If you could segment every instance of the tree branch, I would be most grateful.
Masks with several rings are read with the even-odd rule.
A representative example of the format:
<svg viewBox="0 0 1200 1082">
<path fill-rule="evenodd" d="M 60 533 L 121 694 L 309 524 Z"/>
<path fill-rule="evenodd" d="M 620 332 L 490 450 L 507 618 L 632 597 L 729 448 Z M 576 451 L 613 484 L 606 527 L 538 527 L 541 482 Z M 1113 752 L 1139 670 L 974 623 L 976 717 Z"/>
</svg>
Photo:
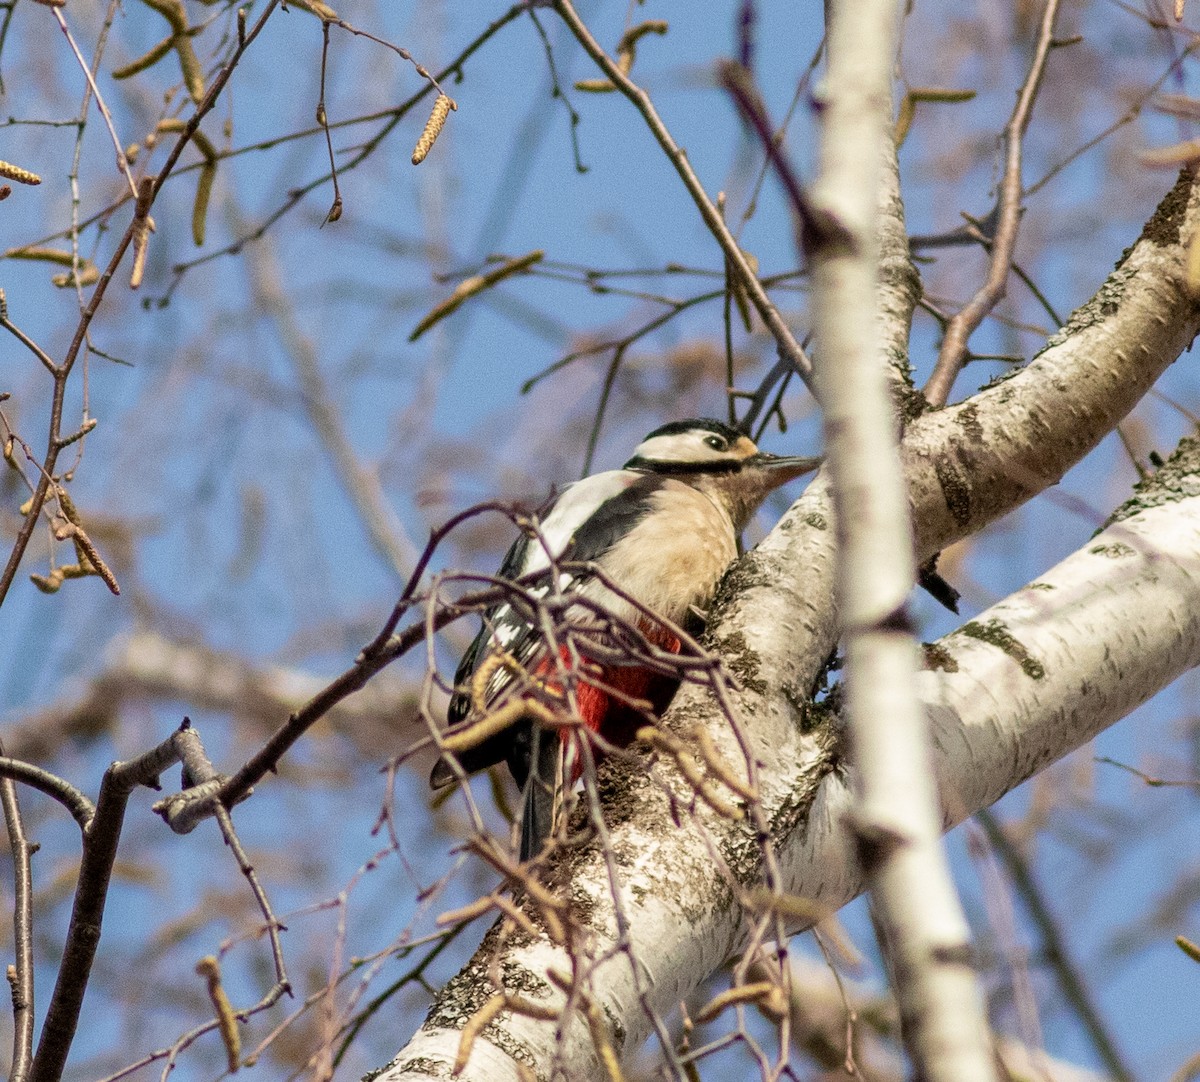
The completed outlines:
<svg viewBox="0 0 1200 1082">
<path fill-rule="evenodd" d="M 54 476 L 58 456 L 64 445 L 61 438 L 62 415 L 69 378 L 86 340 L 90 326 L 106 294 L 108 286 L 133 239 L 145 230 L 147 217 L 155 199 L 203 117 L 210 111 L 245 51 L 256 38 L 280 0 L 268 0 L 266 7 L 251 29 L 242 37 L 229 60 L 221 69 L 191 117 L 157 176 L 144 178 L 133 217 L 119 240 L 82 313 L 62 363 L 53 369 L 53 387 L 46 454 L 41 465 L 39 481 L 0 577 L 0 606 L 4 602 L 37 524 Z"/>
<path fill-rule="evenodd" d="M 26 762 L 6 757 L 0 757 L 0 777 L 10 780 L 20 781 L 50 796 L 64 806 L 71 814 L 85 836 L 94 818 L 96 810 L 90 799 L 73 785 L 48 771 Z"/>
<path fill-rule="evenodd" d="M 966 357 L 969 337 L 1004 296 L 1020 224 L 1022 192 L 1021 164 L 1023 139 L 1028 126 L 1053 40 L 1053 31 L 1059 0 L 1047 0 L 1031 65 L 1005 133 L 1005 170 L 1000 184 L 994 240 L 992 244 L 987 278 L 968 304 L 952 318 L 946 329 L 936 366 L 923 392 L 934 406 L 944 405 Z"/>
<path fill-rule="evenodd" d="M 158 777 L 169 765 L 180 760 L 182 753 L 179 730 L 163 743 L 131 761 L 113 763 L 104 774 L 95 813 L 84 832 L 83 851 L 68 932 L 54 990 L 44 1021 L 30 1077 L 32 1082 L 59 1082 L 73 1041 L 100 936 L 111 874 L 116 855 L 128 799 L 138 785 L 156 785 Z"/>
<path fill-rule="evenodd" d="M 1200 469 L 1200 445 L 1192 443 L 1174 461 L 1171 476 L 1147 489 L 1134 516 L 1119 521 L 1036 581 L 937 643 L 930 652 L 936 669 L 920 674 L 919 688 L 932 720 L 934 759 L 946 828 L 993 803 L 1017 785 L 1123 717 L 1200 659 L 1200 497 L 1192 496 Z M 680 826 L 629 819 L 629 808 L 610 808 L 614 848 L 623 866 L 626 903 L 635 914 L 633 950 L 656 977 L 649 1006 L 668 1013 L 688 986 L 707 977 L 712 944 L 736 952 L 747 931 L 718 871 L 678 839 L 709 836 L 728 860 L 737 856 L 724 842 L 721 820 L 698 810 Z M 776 796 L 769 802 L 779 846 L 787 896 L 806 900 L 812 913 L 834 911 L 864 889 L 850 816 L 855 801 L 844 774 L 830 770 L 832 748 L 820 763 L 809 746 L 807 759 L 785 776 L 773 762 L 760 775 L 760 785 L 791 783 L 792 807 Z M 491 934 L 464 973 L 441 994 L 424 1026 L 381 1078 L 438 1077 L 432 1065 L 454 1060 L 460 1023 L 472 1013 L 484 972 L 492 965 L 532 996 L 542 1011 L 557 1012 L 565 1002 L 543 974 L 569 964 L 569 951 L 542 938 L 505 945 Z M 589 1077 L 598 1067 L 591 1043 L 571 1026 L 558 1044 L 554 1027 L 520 1012 L 502 1019 L 502 1036 L 479 1038 L 463 1079 L 518 1079 L 515 1056 L 541 1064 L 557 1054 L 572 1077 Z M 623 957 L 602 965 L 597 995 L 620 1022 L 629 1050 L 638 1049 L 649 1025 L 631 988 Z M 594 859 L 573 861 L 572 897 L 600 902 L 609 887 Z M 592 937 L 611 935 L 608 917 L 589 908 L 585 926 Z M 742 882 L 754 869 L 730 865 Z M 811 917 L 794 922 L 793 931 L 812 923 Z"/>
<path fill-rule="evenodd" d="M 1096 445 L 1191 341 L 1200 318 L 1184 287 L 1184 256 L 1200 216 L 1194 176 L 1185 172 L 1102 289 L 1026 369 L 964 403 L 913 422 L 903 447 L 919 560 L 1033 497 Z M 838 624 L 832 593 L 833 515 L 824 478 L 820 475 L 769 536 L 731 570 L 709 615 L 708 644 L 743 681 L 733 705 L 748 725 L 759 767 L 759 798 L 785 865 L 787 890 L 831 910 L 861 889 L 850 838 L 840 820 L 850 805 L 845 783 L 832 771 L 838 736 L 827 726 L 811 727 L 803 705 L 837 638 Z M 649 1005 L 664 1014 L 745 941 L 749 919 L 731 892 L 731 884 L 761 884 L 761 850 L 740 826 L 700 809 L 680 820 L 671 806 L 688 808 L 690 788 L 659 762 L 653 781 L 644 768 L 609 763 L 619 797 L 605 808 L 633 940 L 617 951 L 607 859 L 593 849 L 571 854 L 571 895 L 578 912 L 585 913 L 591 957 L 608 959 L 596 967 L 594 993 L 609 1018 L 620 1024 L 624 1048 L 639 1048 L 650 1026 L 630 980 L 630 957 L 654 973 Z M 1090 629 L 1101 652 L 1114 646 L 1132 656 L 1102 663 L 1127 677 L 1079 704 L 1078 720 L 1088 728 L 1062 733 L 1049 719 L 1033 719 L 1028 756 L 1024 731 L 1009 733 L 1004 752 L 970 767 L 945 749 L 962 750 L 962 734 L 940 705 L 934 717 L 942 791 L 959 817 L 993 802 L 1009 787 L 1118 718 L 1198 658 L 1196 583 L 1176 571 L 1157 610 L 1146 607 L 1144 618 L 1171 633 L 1163 648 L 1129 642 L 1125 630 L 1110 644 L 1117 621 Z M 541 1005 L 563 1002 L 544 974 L 570 965 L 569 953 L 543 938 L 502 945 L 493 933 L 461 975 L 448 985 L 424 1025 L 384 1077 L 399 1077 L 405 1067 L 453 1061 L 462 1024 L 490 993 L 485 974 L 493 961 L 512 988 L 536 989 Z M 503 1017 L 501 1045 L 492 1043 L 489 1029 L 478 1042 L 496 1068 L 489 1074 L 473 1058 L 464 1078 L 516 1078 L 516 1067 L 501 1046 L 545 1063 L 556 1057 L 581 1078 L 600 1071 L 592 1039 L 572 1025 L 556 1044 L 553 1027 L 518 1014 Z M 685 685 L 667 713 L 666 726 L 689 733 L 698 729 L 727 762 L 743 761 L 724 714 L 705 692 Z M 1062 682 L 1071 670 L 1059 658 L 1045 669 Z M 1047 682 L 1030 680 L 1028 694 L 1040 702 Z M 1158 573 L 1158 555 L 1140 564 L 1150 577 Z M 1103 594 L 1104 580 L 1094 562 L 1087 570 Z M 1060 723 L 1063 705 L 1050 707 Z"/>
<path fill-rule="evenodd" d="M 891 77 L 898 9 L 890 0 L 855 5 L 835 0 L 827 4 L 828 64 L 819 174 L 811 193 L 812 208 L 824 228 L 803 232 L 813 276 L 818 396 L 823 408 L 827 467 L 838 529 L 837 604 L 842 613 L 844 706 L 857 782 L 852 828 L 905 1022 L 903 1036 L 917 1075 L 932 1082 L 992 1082 L 996 1078 L 983 998 L 970 965 L 970 934 L 941 842 L 941 815 L 931 773 L 928 725 L 915 691 L 919 656 L 907 603 L 915 585 L 913 545 L 885 359 L 880 350 L 877 223 L 880 165 L 891 128 Z"/>
<path fill-rule="evenodd" d="M 707 227 L 719 244 L 729 264 L 741 279 L 750 300 L 775 339 L 780 355 L 787 359 L 806 383 L 811 383 L 811 365 L 799 343 L 766 292 L 716 207 L 692 168 L 684 150 L 680 148 L 659 116 L 648 94 L 628 77 L 600 46 L 576 12 L 570 0 L 554 0 L 554 8 L 584 49 L 622 94 L 632 102 L 680 177 Z"/>
<path fill-rule="evenodd" d="M 33 889 L 32 884 L 31 857 L 36 848 L 27 841 L 15 784 L 9 777 L 0 781 L 0 797 L 12 855 L 14 871 L 14 906 L 13 925 L 16 962 L 8 969 L 13 1013 L 13 1053 L 11 1063 L 10 1082 L 26 1082 L 32 1063 L 34 1024 L 34 978 L 32 908 Z"/>
</svg>

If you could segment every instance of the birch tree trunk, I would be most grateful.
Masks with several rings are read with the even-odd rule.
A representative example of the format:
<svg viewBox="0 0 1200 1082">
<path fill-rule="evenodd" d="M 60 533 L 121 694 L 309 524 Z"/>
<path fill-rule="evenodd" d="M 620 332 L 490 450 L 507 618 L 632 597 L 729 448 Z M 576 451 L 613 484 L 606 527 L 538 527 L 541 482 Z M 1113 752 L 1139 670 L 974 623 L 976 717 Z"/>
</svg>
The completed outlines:
<svg viewBox="0 0 1200 1082">
<path fill-rule="evenodd" d="M 382 1079 L 446 1078 L 461 1051 L 470 1051 L 459 1077 L 493 1082 L 523 1076 L 603 1077 L 622 1056 L 633 1053 L 718 966 L 766 936 L 781 911 L 791 932 L 856 897 L 863 885 L 845 815 L 851 803 L 835 725 L 815 722 L 805 700 L 839 636 L 833 599 L 834 531 L 827 481 L 819 476 L 766 539 L 731 569 L 710 615 L 708 640 L 742 684 L 727 705 L 692 685 L 681 690 L 663 723 L 687 739 L 702 733 L 729 765 L 748 776 L 739 735 L 748 738 L 756 767 L 758 819 L 765 833 L 713 813 L 667 762 L 605 765 L 607 848 L 593 844 L 561 862 L 555 888 L 569 904 L 570 924 L 555 940 L 535 898 L 520 903 L 541 934 L 489 932 L 469 965 L 442 990 L 421 1029 L 381 1075 Z M 933 726 L 934 762 L 946 827 L 979 810 L 1127 714 L 1200 659 L 1200 457 L 1187 445 L 1109 528 L 1062 564 L 936 644 L 934 669 L 919 678 Z M 1200 217 L 1200 192 L 1194 175 L 1185 171 L 1106 282 L 1024 370 L 959 404 L 922 417 L 910 427 L 902 447 L 919 560 L 968 535 L 1052 485 L 1123 417 L 1200 330 L 1200 315 L 1184 284 L 1184 257 Z M 466 1048 L 462 1028 L 489 1002 L 490 1022 Z M 770 891 L 761 891 L 766 867 L 777 869 Z"/>
</svg>

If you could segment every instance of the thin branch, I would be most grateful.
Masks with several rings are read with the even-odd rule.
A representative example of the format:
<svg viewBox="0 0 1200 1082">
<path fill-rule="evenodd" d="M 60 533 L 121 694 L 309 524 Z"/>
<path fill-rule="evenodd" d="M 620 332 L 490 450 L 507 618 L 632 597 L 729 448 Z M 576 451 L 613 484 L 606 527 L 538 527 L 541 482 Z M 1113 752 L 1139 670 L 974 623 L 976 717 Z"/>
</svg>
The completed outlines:
<svg viewBox="0 0 1200 1082">
<path fill-rule="evenodd" d="M 678 145 L 659 116 L 648 94 L 630 79 L 599 45 L 579 16 L 570 0 L 554 0 L 553 6 L 584 49 L 612 82 L 634 105 L 680 177 L 693 200 L 706 226 L 720 245 L 725 256 L 742 281 L 748 296 L 774 338 L 781 355 L 789 361 L 808 385 L 811 381 L 812 369 L 810 361 L 752 269 L 713 201 L 709 197 L 682 149 Z"/>
<path fill-rule="evenodd" d="M 275 769 L 280 759 L 293 744 L 334 705 L 363 687 L 369 679 L 393 661 L 425 641 L 425 624 L 416 624 L 391 638 L 371 656 L 361 654 L 352 667 L 341 674 L 299 710 L 292 714 L 255 755 L 214 794 L 213 800 L 228 807 L 244 798 L 258 781 Z M 461 616 L 464 610 L 449 610 L 438 614 L 433 622 L 436 631 Z M 489 590 L 480 594 L 495 599 L 504 594 Z M 462 600 L 468 604 L 477 602 L 476 598 Z"/>
<path fill-rule="evenodd" d="M 235 830 L 230 813 L 223 805 L 217 804 L 215 810 L 215 815 L 222 834 L 233 854 L 241 872 L 249 884 L 263 916 L 271 948 L 278 995 L 293 994 L 287 973 L 279 933 L 286 928 L 275 915 L 269 900 L 245 851 Z"/>
<path fill-rule="evenodd" d="M 503 28 L 529 9 L 536 0 L 521 0 L 491 23 L 459 52 L 458 56 L 434 76 L 426 76 L 431 81 L 395 108 L 329 124 L 330 130 L 382 120 L 381 128 L 358 146 L 350 159 L 342 163 L 339 174 L 345 175 L 367 160 L 407 114 L 434 89 L 438 82 L 461 74 L 466 61 Z M 252 229 L 235 238 L 229 245 L 173 266 L 174 279 L 165 296 L 170 297 L 187 271 L 225 256 L 242 254 L 248 243 L 261 239 L 271 227 L 302 203 L 307 195 L 331 181 L 331 173 L 326 173 L 305 184 L 289 189 L 286 199 Z M 323 133 L 320 125 L 303 131 L 262 141 L 219 156 L 222 159 L 260 150 L 269 149 L 291 140 Z M 182 172 L 198 166 L 184 167 Z"/>
<path fill-rule="evenodd" d="M 1161 76 L 1147 87 L 1131 104 L 1128 110 L 1115 121 L 1077 147 L 1068 155 L 1053 166 L 1038 180 L 1025 189 L 1024 196 L 1027 200 L 1086 153 L 1120 129 L 1136 120 L 1146 104 L 1172 76 L 1178 73 L 1184 61 L 1200 47 L 1200 39 L 1193 37 L 1172 60 Z"/>
<path fill-rule="evenodd" d="M 667 324 L 680 313 L 703 303 L 723 298 L 728 293 L 723 285 L 722 288 L 704 292 L 682 300 L 663 296 L 650 298 L 667 306 L 668 310 L 650 318 L 628 333 L 618 338 L 611 338 L 573 351 L 561 357 L 525 381 L 521 386 L 521 393 L 526 394 L 539 382 L 581 359 L 597 355 L 611 350 L 624 351 L 636 342 Z M 797 271 L 789 271 L 765 279 L 763 284 L 770 285 L 781 283 L 796 277 Z M 780 362 L 794 371 L 795 367 L 788 358 L 781 357 Z"/>
<path fill-rule="evenodd" d="M 24 332 L 11 321 L 8 313 L 6 297 L 4 290 L 0 288 L 0 326 L 15 337 L 30 350 L 51 375 L 56 377 L 58 373 L 58 367 L 45 351 Z"/>
<path fill-rule="evenodd" d="M 563 89 L 554 59 L 551 43 L 548 35 L 537 16 L 536 6 L 530 6 L 529 11 L 530 18 L 541 41 L 546 57 L 550 78 L 550 91 L 551 97 L 561 101 L 568 115 L 569 127 L 575 170 L 582 175 L 588 171 L 588 166 L 583 163 L 579 143 L 578 129 L 581 118 Z"/>
<path fill-rule="evenodd" d="M 718 69 L 720 83 L 733 100 L 739 114 L 754 133 L 766 153 L 767 161 L 774 169 L 785 191 L 788 203 L 796 222 L 796 235 L 801 249 L 807 249 L 815 240 L 804 235 L 819 229 L 818 215 L 775 134 L 776 130 L 767 114 L 765 106 L 747 72 L 732 61 L 719 62 Z"/>
<path fill-rule="evenodd" d="M 825 49 L 825 39 L 823 35 L 805 70 L 799 79 L 791 100 L 778 127 L 772 136 L 771 144 L 782 146 L 788 128 L 801 102 L 804 98 Z M 772 154 L 768 151 L 758 172 L 738 228 L 739 234 L 756 212 L 759 197 L 766 178 L 772 166 Z M 740 66 L 748 68 L 743 60 Z"/>
<path fill-rule="evenodd" d="M 328 123 L 325 101 L 330 22 L 322 20 L 322 31 L 323 35 L 321 57 L 319 98 L 316 111 L 316 117 L 318 124 L 324 131 L 330 167 L 334 198 L 325 219 L 326 224 L 336 222 L 342 217 L 343 204 L 338 181 L 337 167 L 330 129 Z"/>
<path fill-rule="evenodd" d="M 109 133 L 115 149 L 117 165 L 118 169 L 127 181 L 131 196 L 136 198 L 137 190 L 121 140 L 116 131 L 112 117 L 96 83 L 91 69 L 70 32 L 60 7 L 53 7 L 54 16 L 84 74 Z"/>
<path fill-rule="evenodd" d="M 14 1030 L 10 1082 L 25 1082 L 31 1069 L 34 1031 L 34 993 L 32 887 L 31 855 L 37 849 L 26 838 L 15 785 L 12 779 L 6 777 L 0 783 L 0 797 L 12 854 L 14 873 L 14 906 L 13 925 L 16 962 L 9 969 L 8 976 L 11 992 Z"/>
<path fill-rule="evenodd" d="M 1124 1061 L 1095 1005 L 1088 985 L 1075 964 L 1063 935 L 1024 857 L 990 809 L 977 812 L 976 818 L 1001 862 L 1040 934 L 1043 958 L 1053 971 L 1064 996 L 1083 1026 L 1097 1053 L 1112 1077 L 1120 1082 L 1130 1082 L 1135 1076 Z"/>
<path fill-rule="evenodd" d="M 220 1029 L 220 1020 L 213 1018 L 182 1034 L 171 1046 L 159 1049 L 146 1054 L 136 1061 L 105 1077 L 99 1082 L 116 1082 L 136 1073 L 154 1062 L 165 1059 L 167 1064 L 162 1077 L 166 1077 L 173 1070 L 180 1053 L 205 1034 Z M 277 984 L 252 1007 L 234 1012 L 239 1020 L 245 1020 L 269 1009 L 277 1003 L 283 994 L 282 986 Z"/>
<path fill-rule="evenodd" d="M 235 830 L 229 809 L 220 803 L 215 803 L 214 813 L 226 844 L 234 855 L 240 871 L 249 884 L 264 919 L 271 948 L 275 972 L 276 998 L 292 992 L 287 975 L 279 933 L 284 927 L 278 919 Z M 219 783 L 224 780 L 214 769 L 195 729 L 185 717 L 183 726 L 174 736 L 175 745 L 183 763 L 185 785 L 191 788 Z"/>
<path fill-rule="evenodd" d="M 25 762 L 7 757 L 0 757 L 0 777 L 22 782 L 55 799 L 69 811 L 85 835 L 94 819 L 96 808 L 88 797 L 68 782 L 44 769 Z"/>
<path fill-rule="evenodd" d="M 1047 0 L 1031 65 L 1005 133 L 1006 157 L 1005 168 L 999 191 L 997 221 L 987 278 L 970 302 L 952 318 L 944 336 L 935 369 L 924 389 L 925 396 L 933 406 L 943 406 L 947 401 L 955 380 L 966 358 L 970 335 L 1005 295 L 1008 275 L 1016 244 L 1022 210 L 1022 143 L 1028 127 L 1051 47 L 1059 0 Z"/>
<path fill-rule="evenodd" d="M 218 74 L 171 151 L 146 198 L 139 192 L 135 212 L 85 306 L 63 361 L 55 370 L 46 455 L 41 465 L 41 476 L 0 578 L 0 607 L 6 598 L 32 536 L 48 493 L 59 454 L 61 450 L 62 416 L 69 377 L 85 342 L 92 322 L 106 294 L 107 289 L 129 246 L 145 227 L 143 209 L 147 213 L 202 119 L 212 108 L 247 48 L 253 43 L 281 0 L 270 0 L 261 16 L 239 42 L 231 57 Z"/>
</svg>

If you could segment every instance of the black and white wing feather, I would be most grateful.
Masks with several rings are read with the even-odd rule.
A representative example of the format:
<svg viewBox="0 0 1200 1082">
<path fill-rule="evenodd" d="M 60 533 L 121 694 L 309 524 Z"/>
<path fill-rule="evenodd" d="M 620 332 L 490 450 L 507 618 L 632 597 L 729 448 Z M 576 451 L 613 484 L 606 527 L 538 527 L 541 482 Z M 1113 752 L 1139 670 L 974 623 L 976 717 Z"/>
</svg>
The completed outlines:
<svg viewBox="0 0 1200 1082">
<path fill-rule="evenodd" d="M 629 470 L 616 470 L 590 476 L 566 488 L 541 524 L 538 538 L 523 534 L 510 548 L 500 568 L 499 577 L 515 580 L 546 570 L 557 561 L 591 562 L 600 558 L 650 510 L 652 493 L 662 482 L 655 476 Z M 540 631 L 511 604 L 506 601 L 484 612 L 483 627 L 466 652 L 455 674 L 455 689 L 447 712 L 451 726 L 468 718 L 472 710 L 471 679 L 485 660 L 501 650 L 526 671 L 535 665 L 544 646 Z M 512 734 L 501 733 L 460 756 L 461 767 L 470 773 L 507 758 L 513 764 Z M 490 676 L 480 698 L 489 706 L 499 701 L 516 678 L 510 668 L 500 665 Z M 558 587 L 566 593 L 579 588 L 586 576 L 563 572 Z M 450 783 L 454 773 L 440 761 L 430 781 L 436 786 Z M 547 583 L 530 589 L 535 597 L 544 595 L 550 587 Z M 518 756 L 528 762 L 528 752 Z"/>
</svg>

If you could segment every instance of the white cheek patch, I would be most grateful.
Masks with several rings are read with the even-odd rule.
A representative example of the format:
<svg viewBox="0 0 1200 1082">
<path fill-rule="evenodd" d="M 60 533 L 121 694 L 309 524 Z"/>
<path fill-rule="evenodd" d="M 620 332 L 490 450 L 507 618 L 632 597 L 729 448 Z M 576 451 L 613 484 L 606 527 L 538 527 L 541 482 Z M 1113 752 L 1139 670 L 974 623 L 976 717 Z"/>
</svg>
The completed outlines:
<svg viewBox="0 0 1200 1082">
<path fill-rule="evenodd" d="M 698 432 L 686 432 L 653 437 L 642 442 L 634 451 L 634 456 L 653 462 L 702 462 L 723 460 L 728 457 L 728 453 L 715 450 L 705 442 L 705 434 Z"/>
</svg>

